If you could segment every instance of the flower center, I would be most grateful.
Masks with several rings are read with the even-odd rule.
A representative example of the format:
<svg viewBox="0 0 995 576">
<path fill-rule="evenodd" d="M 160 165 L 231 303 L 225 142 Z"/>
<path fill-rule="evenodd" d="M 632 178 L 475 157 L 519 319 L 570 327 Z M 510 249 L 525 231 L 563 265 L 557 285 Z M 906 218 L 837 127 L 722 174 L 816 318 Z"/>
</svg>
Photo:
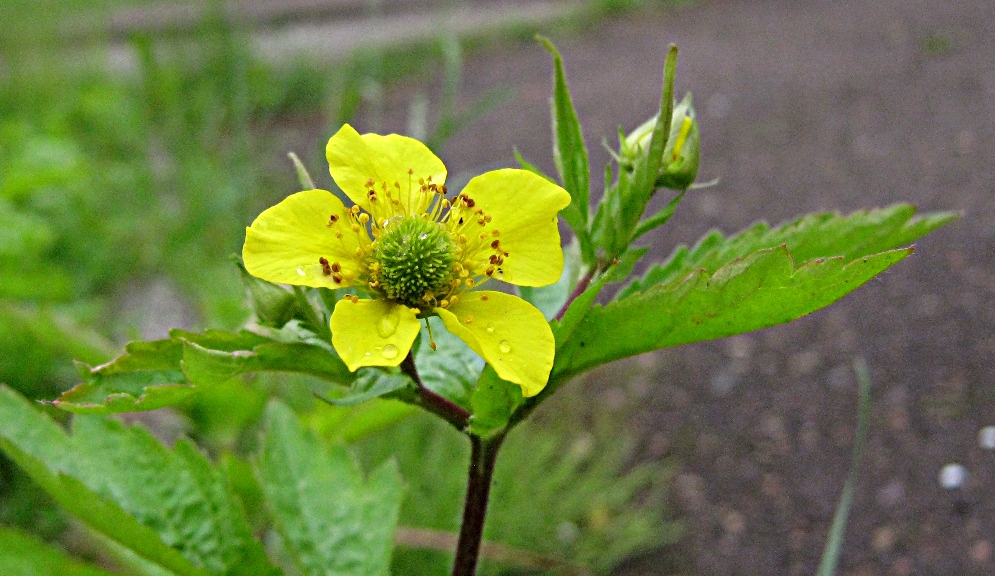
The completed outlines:
<svg viewBox="0 0 995 576">
<path fill-rule="evenodd" d="M 380 287 L 387 297 L 411 307 L 417 307 L 428 297 L 450 290 L 456 253 L 456 245 L 446 228 L 440 223 L 417 216 L 404 216 L 388 222 L 374 247 L 372 257 L 377 266 L 373 266 Z"/>
</svg>

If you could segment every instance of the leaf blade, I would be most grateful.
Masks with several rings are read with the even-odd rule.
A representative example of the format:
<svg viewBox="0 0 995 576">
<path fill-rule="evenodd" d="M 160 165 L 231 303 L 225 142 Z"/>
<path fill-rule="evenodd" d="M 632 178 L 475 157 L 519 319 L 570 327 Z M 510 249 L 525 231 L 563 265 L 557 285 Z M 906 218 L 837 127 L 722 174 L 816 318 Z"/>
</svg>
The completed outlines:
<svg viewBox="0 0 995 576">
<path fill-rule="evenodd" d="M 785 246 L 757 251 L 744 259 L 734 260 L 710 275 L 702 269 L 679 280 L 658 285 L 603 306 L 596 306 L 584 317 L 575 333 L 582 335 L 569 341 L 558 353 L 553 372 L 557 379 L 621 358 L 661 348 L 724 337 L 788 322 L 831 304 L 913 252 L 912 248 L 893 250 L 855 260 L 845 265 L 842 257 L 812 260 L 796 268 Z"/>
<path fill-rule="evenodd" d="M 339 443 L 327 451 L 312 433 L 303 428 L 289 407 L 273 402 L 267 412 L 267 426 L 257 470 L 277 529 L 283 537 L 298 566 L 306 576 L 379 576 L 387 574 L 392 548 L 392 539 L 400 509 L 402 491 L 400 475 L 394 463 L 384 464 L 365 481 L 357 465 Z"/>
</svg>

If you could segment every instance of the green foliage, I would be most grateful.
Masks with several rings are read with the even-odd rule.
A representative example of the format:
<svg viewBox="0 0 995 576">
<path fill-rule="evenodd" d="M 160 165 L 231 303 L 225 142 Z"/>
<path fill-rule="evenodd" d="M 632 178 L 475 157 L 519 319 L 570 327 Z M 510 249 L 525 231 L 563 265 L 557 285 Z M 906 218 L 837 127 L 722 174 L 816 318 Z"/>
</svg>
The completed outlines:
<svg viewBox="0 0 995 576">
<path fill-rule="evenodd" d="M 388 462 L 373 472 L 368 480 L 364 481 L 360 470 L 342 445 L 335 445 L 327 452 L 313 434 L 303 428 L 289 408 L 273 403 L 267 412 L 267 424 L 258 468 L 262 487 L 271 508 L 276 528 L 302 574 L 309 576 L 377 576 L 387 574 L 393 544 L 392 540 L 403 496 L 402 481 L 395 464 Z"/>
<path fill-rule="evenodd" d="M 151 342 L 135 342 L 128 345 L 125 354 L 106 364 L 96 367 L 79 365 L 84 382 L 61 395 L 53 404 L 66 410 L 79 413 L 110 413 L 152 410 L 175 404 L 189 396 L 198 385 L 209 388 L 222 385 L 245 374 L 260 372 L 284 372 L 305 374 L 344 384 L 352 381 L 356 377 L 348 371 L 329 344 L 292 323 L 268 336 L 243 330 L 237 333 L 210 330 L 200 334 L 177 330 L 172 331 L 170 339 Z"/>
<path fill-rule="evenodd" d="M 675 541 L 679 528 L 665 517 L 665 489 L 672 470 L 667 464 L 651 463 L 632 465 L 628 437 L 609 426 L 598 436 L 529 424 L 521 427 L 505 441 L 495 475 L 485 539 L 519 551 L 511 562 L 485 561 L 478 574 L 485 575 L 506 574 L 530 565 L 531 555 L 538 554 L 554 565 L 582 566 L 595 574 L 604 574 L 629 555 Z M 403 526 L 457 532 L 459 525 L 461 499 L 465 490 L 466 443 L 448 427 L 422 416 L 405 422 L 361 445 L 369 463 L 396 457 L 409 484 L 400 520 Z M 397 576 L 447 573 L 451 566 L 451 553 L 403 545 L 403 539 L 391 568 Z"/>
<path fill-rule="evenodd" d="M 13 576 L 27 575 L 36 576 L 111 576 L 111 573 L 71 560 L 62 550 L 41 541 L 29 534 L 6 528 L 0 527 L 0 573 Z"/>
<path fill-rule="evenodd" d="M 168 450 L 141 427 L 128 427 L 117 421 L 97 416 L 77 416 L 70 435 L 11 389 L 0 386 L 0 447 L 61 505 L 97 531 L 143 559 L 180 576 L 242 574 L 265 575 L 278 573 L 253 535 L 241 498 L 265 502 L 273 521 L 299 567 L 307 574 L 386 574 L 403 488 L 395 465 L 387 464 L 374 471 L 367 482 L 341 444 L 327 451 L 286 406 L 271 403 L 258 469 L 261 490 L 257 493 L 238 461 L 229 459 L 225 466 L 214 466 L 189 441 L 181 440 Z M 29 562 L 30 548 L 22 546 L 24 559 Z M 229 473 L 236 474 L 237 482 L 230 480 Z"/>
</svg>

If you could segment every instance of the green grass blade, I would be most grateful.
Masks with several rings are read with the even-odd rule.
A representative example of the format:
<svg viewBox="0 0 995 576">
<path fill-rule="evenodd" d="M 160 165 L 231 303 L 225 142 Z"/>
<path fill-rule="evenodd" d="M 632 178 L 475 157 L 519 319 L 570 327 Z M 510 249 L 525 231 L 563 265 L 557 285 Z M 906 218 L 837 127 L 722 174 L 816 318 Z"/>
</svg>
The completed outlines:
<svg viewBox="0 0 995 576">
<path fill-rule="evenodd" d="M 859 416 L 850 465 L 850 472 L 843 489 L 834 517 L 821 561 L 816 576 L 834 576 L 840 555 L 849 514 L 852 508 L 853 498 L 870 422 L 871 398 L 871 382 L 868 368 L 864 359 L 858 357 L 853 364 L 859 382 Z"/>
</svg>

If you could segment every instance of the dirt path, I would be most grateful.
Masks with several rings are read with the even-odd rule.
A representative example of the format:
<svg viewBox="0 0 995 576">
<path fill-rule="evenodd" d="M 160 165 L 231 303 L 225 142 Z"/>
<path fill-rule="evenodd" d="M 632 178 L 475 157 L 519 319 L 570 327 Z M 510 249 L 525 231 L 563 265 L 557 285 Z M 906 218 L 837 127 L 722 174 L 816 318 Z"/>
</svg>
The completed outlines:
<svg viewBox="0 0 995 576">
<path fill-rule="evenodd" d="M 995 423 L 995 78 L 995 7 L 986 1 L 789 2 L 785 1 L 704 2 L 670 11 L 634 14 L 578 34 L 553 37 L 561 49 L 596 168 L 608 160 L 600 139 L 613 140 L 618 123 L 630 129 L 650 114 L 657 99 L 665 44 L 680 44 L 679 89 L 693 89 L 702 121 L 703 179 L 722 177 L 720 186 L 692 194 L 667 229 L 651 238 L 655 257 L 665 256 L 677 242 L 692 242 L 712 226 L 733 232 L 762 217 L 774 223 L 814 209 L 852 210 L 900 201 L 916 202 L 923 210 L 963 210 L 964 219 L 922 241 L 915 256 L 834 307 L 795 324 L 727 340 L 666 351 L 614 369 L 636 374 L 624 390 L 641 408 L 630 423 L 645 430 L 647 455 L 679 455 L 687 465 L 675 486 L 674 503 L 689 521 L 689 537 L 678 548 L 635 562 L 620 574 L 665 574 L 663 566 L 701 575 L 813 575 L 846 473 L 856 414 L 856 385 L 849 367 L 855 354 L 867 357 L 875 382 L 875 408 L 871 435 L 840 572 L 845 575 L 989 575 L 995 572 L 995 452 L 978 447 L 978 429 Z M 479 169 L 499 159 L 510 165 L 512 147 L 550 169 L 548 103 L 552 66 L 540 46 L 529 43 L 471 56 L 465 72 L 467 101 L 494 87 L 517 89 L 516 99 L 454 138 L 443 152 L 448 165 Z M 963 463 L 969 476 L 961 490 L 941 490 L 936 476 L 947 463 Z M 404 129 L 400 106 L 393 124 L 386 128 Z M 402 102 L 407 88 L 390 96 Z"/>
</svg>

